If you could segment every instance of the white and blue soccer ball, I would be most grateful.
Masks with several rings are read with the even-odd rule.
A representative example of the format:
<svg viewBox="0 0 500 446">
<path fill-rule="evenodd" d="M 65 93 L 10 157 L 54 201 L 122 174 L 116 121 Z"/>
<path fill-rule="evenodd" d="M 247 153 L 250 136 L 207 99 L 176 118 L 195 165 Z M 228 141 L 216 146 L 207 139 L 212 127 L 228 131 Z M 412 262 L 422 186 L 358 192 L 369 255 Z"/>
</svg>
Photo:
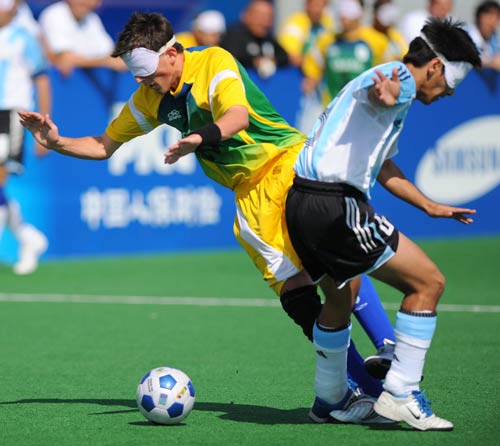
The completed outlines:
<svg viewBox="0 0 500 446">
<path fill-rule="evenodd" d="M 138 386 L 136 395 L 138 407 L 141 413 L 149 420 L 157 424 L 177 424 L 186 418 L 193 408 L 195 401 L 195 389 L 189 377 L 182 371 L 178 369 L 170 367 L 160 367 L 150 371 L 143 377 Z"/>
</svg>

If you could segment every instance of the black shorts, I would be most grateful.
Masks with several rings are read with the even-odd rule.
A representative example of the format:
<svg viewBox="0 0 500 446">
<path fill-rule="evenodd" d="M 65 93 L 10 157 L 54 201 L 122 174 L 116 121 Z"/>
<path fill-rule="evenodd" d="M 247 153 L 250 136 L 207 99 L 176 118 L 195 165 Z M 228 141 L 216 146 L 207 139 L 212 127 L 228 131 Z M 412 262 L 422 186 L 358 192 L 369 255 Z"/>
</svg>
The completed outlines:
<svg viewBox="0 0 500 446">
<path fill-rule="evenodd" d="M 304 266 L 315 282 L 319 281 L 323 275 L 327 274 L 334 278 L 339 288 L 356 276 L 373 271 L 392 257 L 398 248 L 399 232 L 386 218 L 375 213 L 362 192 L 352 186 L 342 183 L 328 183 L 312 181 L 296 177 L 287 197 L 286 208 L 286 217 L 289 234 L 294 247 Z"/>
<path fill-rule="evenodd" d="M 8 170 L 18 171 L 22 168 L 23 155 L 24 133 L 24 129 L 20 122 L 16 111 L 12 110 L 0 110 L 0 164 L 7 166 Z"/>
</svg>

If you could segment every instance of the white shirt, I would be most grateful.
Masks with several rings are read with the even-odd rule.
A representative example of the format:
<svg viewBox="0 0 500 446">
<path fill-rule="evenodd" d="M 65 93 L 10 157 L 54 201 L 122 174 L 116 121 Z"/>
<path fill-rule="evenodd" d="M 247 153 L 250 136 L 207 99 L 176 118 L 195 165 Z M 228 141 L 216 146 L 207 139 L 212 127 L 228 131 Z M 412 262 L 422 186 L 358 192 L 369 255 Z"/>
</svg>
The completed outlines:
<svg viewBox="0 0 500 446">
<path fill-rule="evenodd" d="M 17 110 L 22 109 L 31 110 L 34 106 L 34 85 L 33 78 L 40 74 L 44 73 L 48 66 L 42 49 L 37 38 L 28 32 L 25 28 L 18 26 L 12 23 L 0 28 L 0 109 L 5 110 Z"/>
<path fill-rule="evenodd" d="M 88 13 L 79 23 L 74 17 L 68 5 L 65 1 L 60 1 L 45 8 L 42 12 L 39 18 L 42 33 L 46 40 L 49 48 L 54 53 L 58 53 L 67 51 L 72 52 L 84 57 L 93 58 L 104 57 L 111 54 L 114 47 L 114 43 L 112 39 L 106 31 L 102 22 L 98 15 L 93 12 Z"/>
<path fill-rule="evenodd" d="M 487 60 L 491 59 L 500 53 L 500 48 L 498 36 L 495 32 L 488 41 L 484 39 L 479 30 L 475 24 L 471 24 L 466 26 L 466 30 L 469 34 L 472 39 L 479 50 L 482 58 Z"/>
<path fill-rule="evenodd" d="M 366 71 L 346 85 L 318 119 L 297 159 L 294 169 L 299 177 L 322 182 L 345 183 L 355 187 L 370 198 L 370 191 L 375 183 L 382 164 L 397 153 L 397 141 L 405 120 L 407 112 L 416 95 L 416 85 L 413 77 L 405 65 L 398 61 L 378 66 Z M 378 69 L 388 77 L 392 77 L 392 71 L 394 67 L 398 68 L 401 90 L 396 105 L 389 107 L 376 106 L 368 100 L 368 88 L 373 85 L 374 70 Z"/>
<path fill-rule="evenodd" d="M 29 6 L 23 1 L 18 5 L 16 13 L 12 21 L 17 25 L 22 26 L 35 36 L 39 36 L 40 32 L 40 28 L 38 23 L 35 19 Z"/>
</svg>

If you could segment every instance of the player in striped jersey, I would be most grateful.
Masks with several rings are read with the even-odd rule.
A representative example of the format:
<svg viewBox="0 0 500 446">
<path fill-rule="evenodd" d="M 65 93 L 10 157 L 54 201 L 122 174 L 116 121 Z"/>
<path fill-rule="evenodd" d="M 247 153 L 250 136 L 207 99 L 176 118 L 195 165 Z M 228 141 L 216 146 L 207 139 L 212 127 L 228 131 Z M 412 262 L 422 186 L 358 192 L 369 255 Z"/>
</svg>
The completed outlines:
<svg viewBox="0 0 500 446">
<path fill-rule="evenodd" d="M 30 112 L 20 113 L 22 124 L 32 131 L 38 141 L 63 154 L 81 158 L 102 159 L 110 157 L 123 143 L 148 132 L 159 125 L 166 124 L 179 129 L 184 136 L 169 148 L 164 161 L 172 163 L 193 150 L 206 174 L 216 182 L 234 191 L 236 203 L 235 235 L 280 299 L 289 316 L 301 326 L 308 337 L 312 339 L 312 326 L 322 306 L 319 296 L 291 245 L 285 225 L 284 205 L 287 192 L 294 176 L 293 165 L 306 137 L 283 119 L 249 78 L 246 72 L 228 52 L 218 47 L 185 49 L 177 43 L 170 23 L 159 14 L 133 14 L 118 41 L 113 55 L 123 58 L 140 85 L 116 119 L 111 122 L 103 135 L 94 137 L 72 138 L 60 136 L 57 128 L 48 116 Z M 392 329 L 375 292 L 365 288 L 364 299 L 368 306 L 358 303 L 359 314 L 365 314 L 379 334 L 383 328 L 386 337 L 392 338 Z M 380 382 L 364 377 L 361 386 L 373 385 L 372 393 L 381 393 Z M 376 311 L 381 315 L 376 318 L 371 317 Z"/>
<path fill-rule="evenodd" d="M 434 202 L 422 194 L 404 175 L 392 160 L 398 149 L 397 143 L 407 112 L 415 98 L 427 105 L 442 97 L 451 95 L 470 69 L 482 66 L 478 50 L 460 23 L 431 19 L 422 30 L 421 36 L 413 40 L 403 62 L 393 62 L 370 69 L 351 81 L 330 104 L 317 122 L 295 164 L 296 177 L 286 203 L 286 216 L 291 241 L 313 280 L 329 283 L 331 289 L 314 329 L 314 342 L 318 351 L 315 387 L 317 397 L 313 409 L 330 405 L 333 417 L 342 421 L 352 420 L 353 412 L 342 408 L 350 396 L 345 371 L 345 358 L 350 336 L 351 287 L 346 286 L 361 274 L 369 274 L 401 291 L 405 296 L 396 319 L 396 343 L 393 361 L 384 383 L 384 390 L 374 407 L 377 413 L 395 421 L 404 421 L 419 430 L 452 430 L 454 424 L 433 414 L 428 401 L 419 386 L 425 359 L 436 325 L 436 308 L 445 284 L 444 277 L 437 267 L 418 246 L 398 231 L 384 216 L 376 214 L 368 202 L 371 188 L 377 180 L 394 195 L 421 209 L 432 217 L 452 218 L 469 225 L 474 210 L 449 206 Z"/>
</svg>

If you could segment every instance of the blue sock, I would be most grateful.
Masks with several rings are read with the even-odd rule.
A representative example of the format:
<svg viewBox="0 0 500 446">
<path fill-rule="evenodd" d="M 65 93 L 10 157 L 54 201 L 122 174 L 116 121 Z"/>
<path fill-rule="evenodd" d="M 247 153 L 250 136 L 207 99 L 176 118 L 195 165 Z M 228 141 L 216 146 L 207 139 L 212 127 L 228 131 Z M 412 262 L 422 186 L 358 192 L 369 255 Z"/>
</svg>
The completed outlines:
<svg viewBox="0 0 500 446">
<path fill-rule="evenodd" d="M 0 206 L 6 206 L 7 204 L 7 198 L 5 194 L 3 186 L 0 186 Z"/>
<path fill-rule="evenodd" d="M 395 340 L 394 330 L 385 310 L 382 305 L 377 292 L 371 280 L 366 276 L 361 276 L 361 285 L 356 302 L 353 309 L 353 313 L 377 349 L 380 349 L 384 344 L 384 338 L 394 342 Z"/>
<path fill-rule="evenodd" d="M 383 392 L 382 381 L 375 378 L 368 374 L 364 366 L 364 360 L 358 352 L 354 343 L 351 339 L 347 354 L 347 369 L 349 378 L 356 382 L 363 390 L 367 394 L 376 398 Z"/>
</svg>

